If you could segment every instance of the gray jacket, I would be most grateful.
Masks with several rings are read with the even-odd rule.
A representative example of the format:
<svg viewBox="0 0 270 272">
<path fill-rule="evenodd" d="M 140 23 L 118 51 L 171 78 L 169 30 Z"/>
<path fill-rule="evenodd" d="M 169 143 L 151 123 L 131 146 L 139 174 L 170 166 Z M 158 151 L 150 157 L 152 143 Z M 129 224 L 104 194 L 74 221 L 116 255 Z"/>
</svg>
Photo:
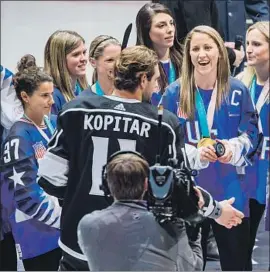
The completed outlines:
<svg viewBox="0 0 270 272">
<path fill-rule="evenodd" d="M 102 271 L 107 270 L 127 270 L 131 271 L 140 270 L 157 271 L 198 270 L 202 270 L 202 253 L 200 241 L 200 236 L 193 241 L 189 241 L 186 233 L 185 226 L 183 222 L 176 226 L 169 223 L 161 225 L 156 221 L 152 213 L 147 210 L 144 201 L 137 202 L 131 201 L 129 202 L 116 202 L 111 206 L 103 210 L 94 212 L 83 217 L 78 226 L 78 242 L 84 255 L 86 256 L 90 270 Z"/>
</svg>

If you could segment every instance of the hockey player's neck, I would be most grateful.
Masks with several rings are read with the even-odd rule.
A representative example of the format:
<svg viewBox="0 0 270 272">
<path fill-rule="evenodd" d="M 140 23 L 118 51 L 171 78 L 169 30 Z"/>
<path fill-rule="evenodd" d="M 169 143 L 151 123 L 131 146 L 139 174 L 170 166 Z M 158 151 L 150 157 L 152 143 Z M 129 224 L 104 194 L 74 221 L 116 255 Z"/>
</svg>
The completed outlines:
<svg viewBox="0 0 270 272">
<path fill-rule="evenodd" d="M 170 59 L 170 53 L 169 55 L 170 49 L 168 48 L 158 48 L 160 49 L 155 49 L 155 51 L 157 54 L 160 61 L 166 61 Z"/>
<path fill-rule="evenodd" d="M 257 79 L 257 83 L 261 85 L 264 85 L 265 81 L 269 78 L 269 61 L 266 65 L 262 65 L 255 67 L 256 77 Z"/>
<path fill-rule="evenodd" d="M 106 80 L 101 78 L 100 80 L 99 78 L 99 83 L 101 88 L 105 95 L 111 95 L 114 89 L 114 86 L 112 81 L 108 79 Z"/>
<path fill-rule="evenodd" d="M 123 90 L 114 89 L 114 90 L 112 94 L 112 95 L 123 98 L 131 99 L 135 99 L 139 101 L 142 101 L 142 92 L 138 90 L 133 93 Z"/>
<path fill-rule="evenodd" d="M 38 125 L 36 126 L 41 126 L 45 124 L 44 121 L 44 117 L 42 116 L 37 116 L 37 114 L 35 114 L 31 109 L 27 109 L 27 107 L 24 112 L 24 114 L 25 118 L 29 120 L 30 121 L 34 122 L 34 124 Z"/>
<path fill-rule="evenodd" d="M 195 84 L 200 88 L 204 90 L 209 90 L 214 89 L 217 78 L 217 76 L 215 72 L 210 73 L 206 75 L 199 73 L 195 71 L 194 76 L 195 80 Z"/>
</svg>

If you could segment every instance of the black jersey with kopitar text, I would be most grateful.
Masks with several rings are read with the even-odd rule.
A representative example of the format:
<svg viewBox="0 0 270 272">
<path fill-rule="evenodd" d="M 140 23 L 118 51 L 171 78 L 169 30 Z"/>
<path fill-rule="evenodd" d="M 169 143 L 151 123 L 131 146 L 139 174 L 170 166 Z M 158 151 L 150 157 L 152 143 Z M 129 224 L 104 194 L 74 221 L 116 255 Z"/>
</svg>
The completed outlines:
<svg viewBox="0 0 270 272">
<path fill-rule="evenodd" d="M 61 223 L 61 236 L 59 244 L 63 250 L 69 254 L 82 260 L 86 260 L 77 243 L 77 227 L 80 220 L 87 213 L 105 208 L 108 204 L 100 189 L 102 168 L 106 163 L 109 156 L 119 150 L 135 150 L 144 155 L 150 165 L 154 164 L 158 146 L 161 152 L 161 163 L 165 165 L 169 157 L 178 158 L 181 162 L 183 158 L 182 149 L 183 145 L 181 133 L 183 136 L 177 117 L 168 111 L 164 111 L 161 132 L 161 142 L 158 141 L 158 112 L 155 106 L 132 99 L 125 99 L 113 96 L 107 97 L 96 96 L 86 97 L 81 96 L 66 104 L 58 116 L 57 130 L 49 144 L 48 150 L 40 164 L 39 173 L 39 184 L 50 194 L 64 199 Z"/>
</svg>

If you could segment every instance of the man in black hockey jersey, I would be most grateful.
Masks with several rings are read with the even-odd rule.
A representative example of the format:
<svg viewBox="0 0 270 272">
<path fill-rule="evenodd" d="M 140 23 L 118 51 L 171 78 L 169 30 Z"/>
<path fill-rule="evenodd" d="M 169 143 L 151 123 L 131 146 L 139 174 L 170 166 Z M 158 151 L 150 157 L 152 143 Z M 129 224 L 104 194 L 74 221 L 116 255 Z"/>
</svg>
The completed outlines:
<svg viewBox="0 0 270 272">
<path fill-rule="evenodd" d="M 100 189 L 102 168 L 106 163 L 109 156 L 119 150 L 131 150 L 140 152 L 147 160 L 150 166 L 154 164 L 158 145 L 161 152 L 161 164 L 166 165 L 169 157 L 176 158 L 180 161 L 187 160 L 184 148 L 182 132 L 177 117 L 164 110 L 162 126 L 160 132 L 162 141 L 158 143 L 158 112 L 156 108 L 148 103 L 141 103 L 142 99 L 148 101 L 152 93 L 156 88 L 159 76 L 158 61 L 157 54 L 143 46 L 135 46 L 124 49 L 115 65 L 115 90 L 112 96 L 104 96 L 78 97 L 64 106 L 58 117 L 57 130 L 49 144 L 48 150 L 39 166 L 39 183 L 46 192 L 63 200 L 63 206 L 61 222 L 61 235 L 59 244 L 63 251 L 63 256 L 60 266 L 60 270 L 87 270 L 88 268 L 85 256 L 82 253 L 77 242 L 77 227 L 79 222 L 84 215 L 109 206 Z M 204 196 L 205 205 L 203 209 L 205 216 L 216 218 L 217 222 L 227 227 L 240 223 L 242 214 L 236 210 L 226 201 L 221 204 L 214 201 L 208 193 L 200 189 Z M 199 153 L 196 148 L 190 146 L 186 149 L 191 167 L 197 169 L 206 168 L 210 159 L 206 152 Z"/>
</svg>

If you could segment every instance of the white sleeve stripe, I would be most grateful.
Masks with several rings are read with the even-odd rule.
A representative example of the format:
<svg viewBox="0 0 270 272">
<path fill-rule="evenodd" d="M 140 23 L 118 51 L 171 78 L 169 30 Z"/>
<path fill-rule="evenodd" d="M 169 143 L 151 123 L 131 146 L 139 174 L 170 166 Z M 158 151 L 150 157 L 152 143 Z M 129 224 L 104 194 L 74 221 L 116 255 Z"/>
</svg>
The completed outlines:
<svg viewBox="0 0 270 272">
<path fill-rule="evenodd" d="M 29 216 L 34 219 L 37 214 L 39 213 L 41 208 L 44 203 L 49 203 L 48 207 L 47 208 L 41 217 L 35 219 L 48 225 L 49 225 L 57 219 L 60 218 L 61 212 L 61 208 L 57 202 L 57 207 L 53 199 L 54 197 L 48 195 L 44 192 L 43 196 L 45 196 L 44 200 L 41 202 L 36 211 L 33 215 Z M 54 210 L 52 214 L 51 215 L 51 220 L 50 224 L 43 222 L 47 215 L 50 211 L 52 206 L 53 206 Z M 52 204 L 54 205 L 51 205 Z"/>
<path fill-rule="evenodd" d="M 208 167 L 210 162 L 206 161 L 205 162 L 200 160 L 200 149 L 193 146 L 189 144 L 185 143 L 185 148 L 186 152 L 189 162 L 191 168 L 193 169 L 200 170 Z"/>
<path fill-rule="evenodd" d="M 247 161 L 246 155 L 252 147 L 252 144 L 247 134 L 245 133 L 244 132 L 241 136 L 228 140 L 228 142 L 230 145 L 233 155 L 231 160 L 230 163 L 231 164 L 235 166 L 245 166 L 248 164 Z"/>
<path fill-rule="evenodd" d="M 47 151 L 49 151 L 57 146 L 59 138 L 63 132 L 63 129 L 61 129 L 58 133 L 54 134 L 57 135 L 52 137 L 56 137 L 56 139 L 54 145 L 48 148 Z M 51 140 L 52 142 L 52 139 Z"/>
<path fill-rule="evenodd" d="M 214 206 L 214 201 L 212 197 L 209 193 L 199 186 L 196 186 L 201 190 L 202 190 L 206 193 L 208 194 L 209 198 L 209 202 L 208 206 L 204 206 L 202 210 L 203 210 L 204 216 L 207 217 L 213 212 L 215 207 Z"/>
<path fill-rule="evenodd" d="M 50 223 L 50 226 L 56 228 L 60 229 L 60 221 L 61 217 L 59 216 L 53 225 L 51 221 Z"/>
<path fill-rule="evenodd" d="M 60 217 L 61 213 L 61 207 L 59 206 L 57 198 L 53 197 L 54 196 L 49 196 L 45 193 L 42 195 L 45 196 L 45 200 L 49 201 L 48 202 L 48 206 L 46 210 L 45 210 L 43 214 L 38 220 L 48 225 L 51 225 L 54 221 Z M 44 220 L 51 211 L 53 211 L 48 219 L 44 222 Z"/>
<path fill-rule="evenodd" d="M 184 161 L 186 168 L 188 166 L 186 153 L 185 148 L 181 148 L 181 149 L 183 156 Z"/>
<path fill-rule="evenodd" d="M 45 223 L 46 224 L 54 227 L 56 228 L 60 228 L 60 220 L 61 210 L 62 210 L 60 206 L 58 204 L 56 207 L 55 205 L 52 213 L 50 217 Z M 55 223 L 52 225 L 52 224 L 54 221 Z M 56 219 L 56 223 L 55 221 Z"/>
<path fill-rule="evenodd" d="M 40 160 L 39 165 L 38 176 L 43 178 L 53 185 L 59 187 L 66 186 L 67 182 L 67 178 L 66 174 L 67 174 L 69 169 L 68 166 L 68 160 L 65 159 L 53 154 L 53 153 L 47 151 L 44 156 L 43 159 Z"/>
</svg>

